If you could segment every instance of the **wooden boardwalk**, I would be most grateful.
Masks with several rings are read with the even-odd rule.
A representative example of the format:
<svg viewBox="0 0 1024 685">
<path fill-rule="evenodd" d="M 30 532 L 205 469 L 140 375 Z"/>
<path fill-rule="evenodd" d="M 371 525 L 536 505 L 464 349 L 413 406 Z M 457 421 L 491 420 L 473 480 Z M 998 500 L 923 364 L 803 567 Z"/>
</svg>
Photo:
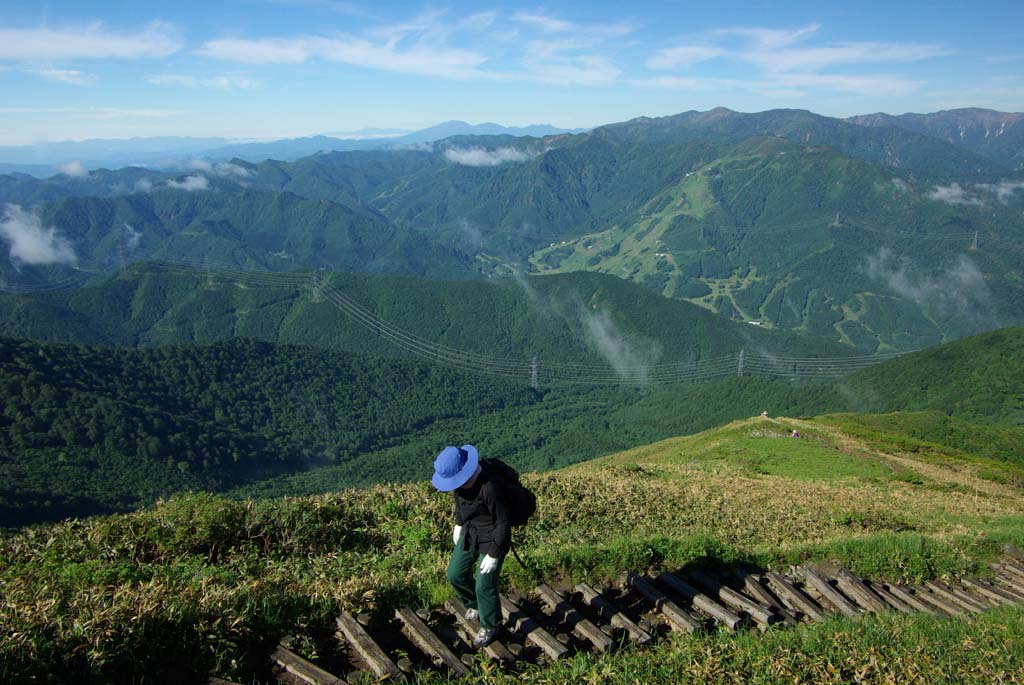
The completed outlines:
<svg viewBox="0 0 1024 685">
<path fill-rule="evenodd" d="M 789 574 L 748 572 L 738 568 L 717 574 L 697 571 L 665 572 L 653 578 L 628 572 L 619 583 L 605 588 L 581 584 L 571 589 L 541 585 L 528 595 L 515 594 L 501 599 L 505 623 L 503 636 L 480 653 L 507 668 L 561 659 L 576 653 L 613 650 L 627 643 L 650 644 L 669 631 L 695 632 L 714 630 L 768 630 L 769 626 L 821 621 L 833 613 L 857 619 L 868 613 L 917 612 L 950 616 L 967 616 L 994 607 L 1024 603 L 1024 560 L 1010 553 L 992 567 L 996 573 L 990 580 L 966 579 L 957 583 L 928 582 L 914 587 L 871 581 L 828 562 L 791 569 Z M 268 674 L 279 682 L 319 685 L 367 682 L 413 680 L 417 672 L 428 668 L 458 679 L 472 672 L 480 658 L 470 644 L 478 623 L 464 617 L 465 608 L 456 599 L 429 611 L 400 608 L 392 616 L 338 615 L 335 654 L 320 657 L 316 665 L 290 650 L 293 638 L 288 635 L 268 656 Z M 210 683 L 228 682 L 212 676 Z"/>
</svg>

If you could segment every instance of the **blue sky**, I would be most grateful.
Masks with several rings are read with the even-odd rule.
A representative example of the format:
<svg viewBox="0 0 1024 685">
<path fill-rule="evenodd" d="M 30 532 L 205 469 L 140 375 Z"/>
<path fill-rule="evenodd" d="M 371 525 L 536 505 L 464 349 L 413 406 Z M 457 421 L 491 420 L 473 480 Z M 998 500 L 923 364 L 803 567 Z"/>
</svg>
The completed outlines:
<svg viewBox="0 0 1024 685">
<path fill-rule="evenodd" d="M 1024 111 L 1024 4 L 1020 2 L 841 2 L 625 3 L 599 1 L 553 4 L 376 2 L 340 0 L 250 0 L 134 2 L 70 2 L 4 3 L 0 19 L 0 145 L 72 139 L 168 135 L 268 138 L 353 131 L 367 127 L 418 129 L 449 119 L 517 125 L 548 123 L 565 127 L 586 127 L 633 118 L 724 106 L 744 112 L 791 106 L 837 117 L 881 111 L 897 113 L 975 106 Z"/>
</svg>

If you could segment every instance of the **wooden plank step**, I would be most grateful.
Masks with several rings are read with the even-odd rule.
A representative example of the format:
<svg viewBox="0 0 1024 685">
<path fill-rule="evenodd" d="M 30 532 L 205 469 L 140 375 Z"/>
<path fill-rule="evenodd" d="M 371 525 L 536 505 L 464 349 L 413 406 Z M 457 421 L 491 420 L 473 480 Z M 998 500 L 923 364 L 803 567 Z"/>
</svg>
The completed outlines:
<svg viewBox="0 0 1024 685">
<path fill-rule="evenodd" d="M 645 644 L 652 640 L 652 636 L 624 614 L 619 611 L 594 588 L 586 583 L 580 583 L 574 589 L 583 597 L 583 601 L 595 611 L 605 621 L 615 627 L 626 631 L 630 638 L 640 644 Z"/>
<path fill-rule="evenodd" d="M 578 611 L 564 598 L 546 584 L 540 584 L 534 589 L 537 595 L 578 637 L 589 641 L 599 651 L 606 651 L 612 644 L 612 639 Z"/>
<path fill-rule="evenodd" d="M 480 627 L 478 620 L 470 620 L 465 617 L 466 609 L 462 602 L 456 598 L 452 598 L 447 601 L 445 605 L 447 610 L 454 616 L 456 620 L 466 633 L 471 636 L 475 635 Z M 505 646 L 505 645 L 498 641 L 494 641 L 483 648 L 484 653 L 490 657 L 504 663 L 511 663 L 516 659 Z"/>
<path fill-rule="evenodd" d="M 977 595 L 973 590 L 970 590 L 961 584 L 945 583 L 944 585 L 955 595 L 968 602 L 972 602 L 983 611 L 989 609 L 993 602 L 986 597 Z"/>
<path fill-rule="evenodd" d="M 568 648 L 552 635 L 509 598 L 501 596 L 501 604 L 506 620 L 525 635 L 527 639 L 538 647 L 552 660 L 558 660 L 568 655 Z"/>
<path fill-rule="evenodd" d="M 962 583 L 979 594 L 984 596 L 997 603 L 1003 605 L 1016 605 L 1020 600 L 999 588 L 983 582 L 965 578 Z"/>
<path fill-rule="evenodd" d="M 678 576 L 669 572 L 662 572 L 656 579 L 663 584 L 687 599 L 694 607 L 707 614 L 731 631 L 735 631 L 742 621 L 740 617 L 708 596 L 687 583 Z"/>
<path fill-rule="evenodd" d="M 956 617 L 962 617 L 967 613 L 959 605 L 933 592 L 926 587 L 914 587 L 915 596 L 926 602 L 943 614 Z"/>
<path fill-rule="evenodd" d="M 880 585 L 876 585 L 872 583 L 870 587 L 888 606 L 902 613 L 915 613 L 915 609 L 890 592 Z"/>
<path fill-rule="evenodd" d="M 823 609 L 812 599 L 799 590 L 782 575 L 775 572 L 768 572 L 765 576 L 782 601 L 789 602 L 793 610 L 798 611 L 813 621 L 822 621 L 824 617 Z"/>
<path fill-rule="evenodd" d="M 377 678 L 390 678 L 394 680 L 404 681 L 405 677 L 398 667 L 376 643 L 370 636 L 362 625 L 348 612 L 342 612 L 336 619 L 336 624 L 339 632 L 344 638 L 359 654 Z"/>
<path fill-rule="evenodd" d="M 932 605 L 920 598 L 908 589 L 902 587 L 896 584 L 884 584 L 884 589 L 915 610 L 927 614 L 934 615 L 938 613 Z"/>
<path fill-rule="evenodd" d="M 925 586 L 934 593 L 972 613 L 982 613 L 986 608 L 970 600 L 965 598 L 954 592 L 947 586 L 936 581 L 926 581 Z"/>
<path fill-rule="evenodd" d="M 670 627 L 676 630 L 684 631 L 692 634 L 698 632 L 702 627 L 700 623 L 688 614 L 645 579 L 634 572 L 630 572 L 627 576 L 626 582 L 652 603 L 658 611 L 668 619 Z"/>
<path fill-rule="evenodd" d="M 210 676 L 207 681 L 207 685 L 240 685 L 240 684 L 230 681 L 214 676 Z"/>
<path fill-rule="evenodd" d="M 1024 579 L 1024 562 L 1021 561 L 1008 556 L 1003 560 L 1003 564 L 1006 569 Z"/>
<path fill-rule="evenodd" d="M 858 608 L 829 583 L 826 579 L 813 569 L 804 566 L 803 571 L 804 575 L 810 585 L 814 587 L 819 593 L 845 615 L 852 618 L 858 617 L 860 613 Z"/>
<path fill-rule="evenodd" d="M 1012 589 L 1016 593 L 1024 593 L 1024 582 L 1016 577 L 1001 570 L 997 578 L 998 581 Z"/>
<path fill-rule="evenodd" d="M 461 677 L 466 675 L 470 672 L 461 661 L 448 647 L 427 625 L 417 613 L 408 608 L 401 608 L 396 610 L 395 615 L 403 624 L 403 631 L 413 644 L 431 659 L 436 665 L 443 666 L 455 677 Z"/>
<path fill-rule="evenodd" d="M 839 568 L 835 575 L 837 583 L 844 593 L 853 599 L 861 606 L 875 613 L 888 613 L 891 609 L 888 604 L 869 588 L 863 580 L 843 568 Z"/>
<path fill-rule="evenodd" d="M 347 685 L 346 681 L 320 668 L 279 644 L 271 655 L 271 660 L 293 675 L 311 685 Z"/>
<path fill-rule="evenodd" d="M 757 575 L 736 571 L 733 576 L 739 581 L 743 583 L 746 593 L 757 600 L 760 604 L 772 613 L 778 615 L 787 624 L 795 624 L 802 613 L 789 608 L 786 603 L 772 593 L 766 585 L 767 579 Z"/>
<path fill-rule="evenodd" d="M 782 617 L 763 606 L 753 599 L 727 586 L 705 573 L 699 571 L 689 572 L 688 577 L 692 579 L 713 596 L 736 611 L 744 612 L 761 625 L 766 626 L 781 620 Z"/>
<path fill-rule="evenodd" d="M 1024 572 L 1020 571 L 1009 564 L 1004 563 L 997 566 L 1008 583 L 1020 588 L 1024 591 Z"/>
<path fill-rule="evenodd" d="M 1010 595 L 1018 599 L 1018 601 L 1024 602 L 1024 591 L 1019 590 L 1003 581 L 1002 577 L 998 576 L 992 579 L 991 584 Z"/>
</svg>

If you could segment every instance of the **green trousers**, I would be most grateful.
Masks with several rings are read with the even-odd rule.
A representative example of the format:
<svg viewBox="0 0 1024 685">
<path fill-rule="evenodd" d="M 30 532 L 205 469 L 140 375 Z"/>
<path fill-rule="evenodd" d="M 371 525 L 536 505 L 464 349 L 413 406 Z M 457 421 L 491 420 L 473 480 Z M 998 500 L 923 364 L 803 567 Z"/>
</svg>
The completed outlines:
<svg viewBox="0 0 1024 685">
<path fill-rule="evenodd" d="M 486 575 L 479 572 L 479 562 L 484 557 L 471 550 L 465 550 L 462 546 L 462 537 L 455 547 L 447 571 L 447 578 L 454 588 L 457 596 L 467 608 L 476 608 L 479 612 L 479 619 L 481 627 L 489 629 L 499 626 L 502 622 L 502 618 L 498 585 L 498 578 L 505 558 L 499 558 L 497 568 Z"/>
</svg>

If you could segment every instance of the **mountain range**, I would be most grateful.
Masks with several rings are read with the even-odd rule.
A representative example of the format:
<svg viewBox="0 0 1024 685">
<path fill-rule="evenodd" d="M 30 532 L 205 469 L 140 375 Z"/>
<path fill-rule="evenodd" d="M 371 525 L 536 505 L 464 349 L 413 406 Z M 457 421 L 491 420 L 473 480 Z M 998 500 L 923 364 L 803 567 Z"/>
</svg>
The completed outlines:
<svg viewBox="0 0 1024 685">
<path fill-rule="evenodd" d="M 128 261 L 165 258 L 277 270 L 316 267 L 454 279 L 531 272 L 598 271 L 633 281 L 670 298 L 686 300 L 729 318 L 828 337 L 864 351 L 914 349 L 1024 320 L 1024 215 L 1024 182 L 997 148 L 970 143 L 975 149 L 898 125 L 870 125 L 790 109 L 743 115 L 722 108 L 655 119 L 641 118 L 580 133 L 541 136 L 459 135 L 409 148 L 320 153 L 297 160 L 202 162 L 185 172 L 159 172 L 136 168 L 40 179 L 19 175 L 0 176 L 0 202 L 8 203 L 5 230 L 10 241 L 37 234 L 64 241 L 66 259 L 33 265 L 16 259 L 0 265 L 5 282 L 36 290 L 49 282 L 82 281 L 84 270 L 110 275 Z M 998 113 L 961 111 L 959 119 L 994 122 Z M 1011 117 L 999 126 L 1009 141 L 1016 129 Z"/>
<path fill-rule="evenodd" d="M 39 177 L 46 177 L 61 173 L 75 175 L 85 171 L 130 165 L 157 168 L 182 168 L 199 159 L 215 162 L 238 158 L 250 161 L 273 159 L 288 161 L 325 151 L 397 148 L 431 142 L 455 135 L 492 135 L 539 136 L 580 132 L 584 129 L 562 129 L 548 125 L 532 125 L 520 127 L 508 127 L 493 123 L 471 124 L 453 119 L 418 131 L 400 131 L 384 130 L 385 134 L 343 138 L 328 134 L 264 141 L 240 141 L 223 138 L 162 137 L 51 142 L 22 146 L 0 146 L 0 173 L 23 173 Z M 76 160 L 81 166 L 66 166 Z"/>
</svg>

